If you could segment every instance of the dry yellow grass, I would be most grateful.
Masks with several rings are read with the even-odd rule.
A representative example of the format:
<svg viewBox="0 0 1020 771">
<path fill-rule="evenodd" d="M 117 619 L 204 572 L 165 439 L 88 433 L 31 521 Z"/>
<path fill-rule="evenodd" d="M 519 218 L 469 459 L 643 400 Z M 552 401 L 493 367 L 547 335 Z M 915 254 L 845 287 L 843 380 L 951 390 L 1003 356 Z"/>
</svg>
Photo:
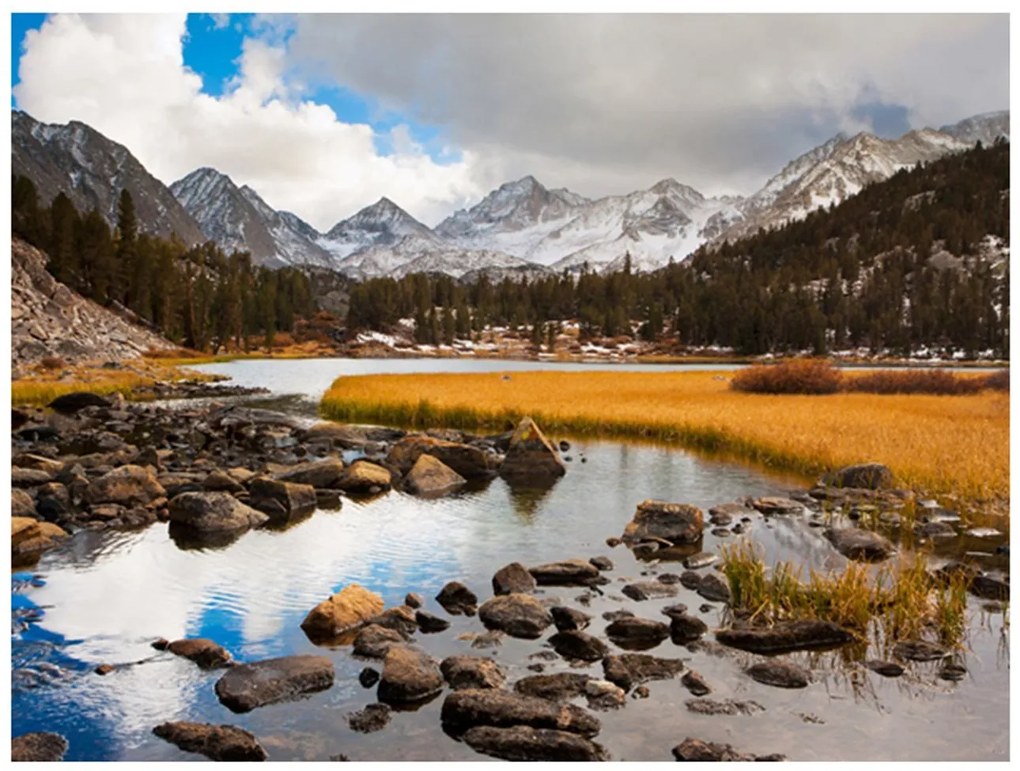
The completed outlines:
<svg viewBox="0 0 1020 771">
<path fill-rule="evenodd" d="M 716 372 L 655 373 L 546 372 L 481 374 L 383 375 L 339 378 L 325 395 L 320 409 L 325 417 L 345 421 L 375 421 L 415 426 L 488 427 L 502 428 L 505 422 L 529 413 L 548 429 L 595 435 L 640 436 L 678 442 L 695 448 L 728 453 L 775 468 L 810 475 L 854 463 L 873 460 L 889 465 L 904 486 L 933 494 L 954 493 L 974 502 L 1001 504 L 1009 500 L 1009 394 L 994 391 L 965 396 L 891 395 L 844 393 L 822 396 L 764 395 L 733 392 L 729 388 L 729 374 Z"/>
<path fill-rule="evenodd" d="M 11 405 L 45 405 L 62 395 L 78 391 L 86 391 L 102 395 L 107 395 L 119 392 L 127 398 L 138 398 L 136 391 L 151 386 L 156 380 L 173 381 L 184 379 L 200 380 L 213 379 L 210 375 L 178 369 L 165 361 L 157 362 L 139 359 L 130 361 L 128 369 L 107 369 L 97 365 L 81 364 L 64 366 L 57 370 L 37 366 L 33 374 L 11 381 Z"/>
</svg>

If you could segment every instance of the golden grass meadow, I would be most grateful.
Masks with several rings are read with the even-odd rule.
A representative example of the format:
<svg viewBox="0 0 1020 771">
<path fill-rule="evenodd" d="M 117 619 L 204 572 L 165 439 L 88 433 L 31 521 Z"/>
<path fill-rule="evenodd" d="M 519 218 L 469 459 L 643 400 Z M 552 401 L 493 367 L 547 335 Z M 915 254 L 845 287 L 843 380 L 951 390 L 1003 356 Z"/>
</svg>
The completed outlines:
<svg viewBox="0 0 1020 771">
<path fill-rule="evenodd" d="M 564 372 L 544 371 L 511 373 L 378 375 L 339 378 L 325 394 L 320 407 L 322 417 L 343 421 L 379 422 L 405 426 L 503 429 L 508 422 L 530 414 L 547 430 L 581 435 L 639 437 L 673 442 L 696 449 L 727 454 L 775 469 L 810 476 L 854 463 L 874 461 L 889 465 L 901 485 L 932 495 L 953 494 L 971 502 L 1001 508 L 1009 503 L 1009 393 L 988 391 L 962 396 L 843 393 L 824 395 L 770 395 L 734 392 L 729 388 L 732 372 Z"/>
</svg>

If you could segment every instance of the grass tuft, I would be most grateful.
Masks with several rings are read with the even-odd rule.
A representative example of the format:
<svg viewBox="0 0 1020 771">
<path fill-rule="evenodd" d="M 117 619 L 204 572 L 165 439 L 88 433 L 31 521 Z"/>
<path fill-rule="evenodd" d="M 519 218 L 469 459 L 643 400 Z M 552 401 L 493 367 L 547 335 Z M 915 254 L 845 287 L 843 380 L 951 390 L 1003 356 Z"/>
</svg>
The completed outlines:
<svg viewBox="0 0 1020 771">
<path fill-rule="evenodd" d="M 774 365 L 756 365 L 740 371 L 732 379 L 730 388 L 741 392 L 765 394 L 831 394 L 839 391 L 842 381 L 842 373 L 828 361 L 812 359 L 790 359 Z"/>
</svg>

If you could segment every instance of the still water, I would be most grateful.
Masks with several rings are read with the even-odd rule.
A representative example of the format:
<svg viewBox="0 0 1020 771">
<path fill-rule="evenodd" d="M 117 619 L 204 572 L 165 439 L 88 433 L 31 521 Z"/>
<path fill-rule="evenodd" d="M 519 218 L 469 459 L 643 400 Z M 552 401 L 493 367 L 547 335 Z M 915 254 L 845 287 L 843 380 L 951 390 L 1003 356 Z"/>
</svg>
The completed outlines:
<svg viewBox="0 0 1020 771">
<path fill-rule="evenodd" d="M 544 642 L 505 639 L 499 648 L 477 650 L 459 635 L 484 631 L 477 618 L 450 617 L 431 599 L 448 580 L 461 580 L 486 599 L 493 571 L 515 559 L 526 564 L 607 554 L 615 564 L 610 585 L 583 610 L 595 618 L 588 632 L 602 637 L 606 610 L 628 608 L 641 617 L 662 620 L 661 607 L 681 601 L 696 610 L 705 601 L 681 587 L 677 598 L 632 602 L 618 592 L 624 580 L 650 580 L 641 573 L 682 572 L 679 563 L 642 563 L 623 547 L 607 548 L 605 538 L 619 535 L 641 500 L 658 497 L 707 507 L 750 495 L 780 494 L 803 486 L 804 480 L 784 478 L 658 445 L 583 440 L 574 442 L 567 475 L 547 490 L 512 489 L 502 479 L 444 500 L 421 500 L 395 491 L 371 500 L 346 499 L 340 511 L 319 511 L 283 532 L 253 531 L 221 549 L 181 549 L 161 523 L 139 532 L 79 533 L 27 573 L 14 574 L 13 610 L 42 609 L 40 620 L 13 629 L 12 733 L 54 730 L 69 738 L 68 760 L 203 760 L 151 735 L 152 727 L 169 719 L 233 724 L 254 732 L 273 760 L 326 760 L 341 753 L 353 760 L 486 760 L 440 731 L 441 696 L 415 711 L 397 712 L 384 730 L 363 736 L 350 730 L 344 716 L 374 701 L 375 689 L 362 689 L 356 678 L 362 667 L 380 663 L 355 659 L 348 648 L 317 648 L 298 626 L 309 609 L 347 583 L 357 582 L 383 595 L 389 607 L 414 590 L 427 597 L 426 609 L 453 622 L 445 633 L 417 636 L 419 645 L 438 658 L 458 654 L 493 655 L 507 670 L 509 683 L 527 674 Z M 670 749 L 688 736 L 729 743 L 757 754 L 780 752 L 795 760 L 1008 759 L 1008 657 L 1002 614 L 988 613 L 972 600 L 966 679 L 955 684 L 937 680 L 934 665 L 911 665 L 906 676 L 892 681 L 843 661 L 839 652 L 790 656 L 812 671 L 814 682 L 805 690 L 785 691 L 756 683 L 741 672 L 758 657 L 733 650 L 692 652 L 667 640 L 650 653 L 683 659 L 713 687 L 712 699 L 757 700 L 766 710 L 747 716 L 706 716 L 689 713 L 683 703 L 691 697 L 678 680 L 650 682 L 651 697 L 598 716 L 604 725 L 598 739 L 617 760 L 670 761 Z M 320 653 L 331 657 L 338 677 L 333 688 L 302 700 L 235 715 L 219 704 L 212 690 L 219 673 L 200 671 L 192 662 L 150 649 L 152 639 L 188 637 L 216 639 L 240 662 L 297 653 Z M 214 366 L 248 385 L 254 368 L 276 395 L 298 392 L 313 397 L 339 374 L 439 365 L 444 369 L 490 362 L 390 362 L 372 371 L 365 362 L 237 362 Z M 772 559 L 790 559 L 815 568 L 839 568 L 843 559 L 800 518 L 763 519 L 755 514 L 748 533 Z M 575 607 L 582 589 L 549 587 L 539 593 Z M 103 677 L 91 672 L 98 664 L 140 662 Z M 711 627 L 725 623 L 719 605 L 700 615 Z M 722 540 L 706 533 L 703 549 L 716 552 Z M 545 662 L 547 673 L 571 669 L 564 661 Z M 994 550 L 979 539 L 954 549 Z M 583 671 L 601 677 L 598 663 Z"/>
</svg>

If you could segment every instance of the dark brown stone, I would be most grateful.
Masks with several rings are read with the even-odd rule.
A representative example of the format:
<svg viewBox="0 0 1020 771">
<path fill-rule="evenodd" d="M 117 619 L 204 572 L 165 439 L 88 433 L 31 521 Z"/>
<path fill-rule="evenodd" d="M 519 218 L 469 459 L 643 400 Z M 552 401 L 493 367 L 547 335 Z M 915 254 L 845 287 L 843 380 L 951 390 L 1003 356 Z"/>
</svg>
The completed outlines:
<svg viewBox="0 0 1020 771">
<path fill-rule="evenodd" d="M 228 725 L 215 725 L 190 722 L 167 722 L 154 727 L 153 733 L 183 750 L 203 755 L 215 761 L 265 761 L 268 755 L 251 733 L 237 727 Z"/>
</svg>

